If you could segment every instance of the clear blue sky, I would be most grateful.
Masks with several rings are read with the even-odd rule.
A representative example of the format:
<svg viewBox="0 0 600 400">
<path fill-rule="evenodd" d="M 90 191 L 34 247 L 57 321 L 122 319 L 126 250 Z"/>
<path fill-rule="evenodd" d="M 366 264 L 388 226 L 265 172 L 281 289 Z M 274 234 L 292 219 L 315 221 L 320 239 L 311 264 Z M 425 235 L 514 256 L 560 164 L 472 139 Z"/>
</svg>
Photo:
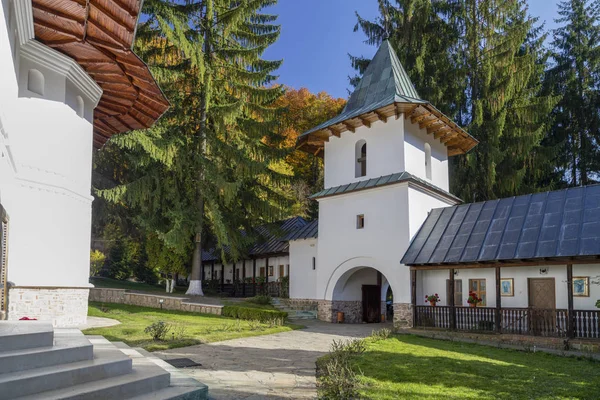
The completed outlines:
<svg viewBox="0 0 600 400">
<path fill-rule="evenodd" d="M 336 97 L 347 97 L 348 76 L 354 75 L 347 53 L 372 57 L 376 49 L 363 43 L 365 38 L 362 32 L 352 32 L 356 21 L 355 12 L 359 13 L 363 18 L 372 19 L 378 15 L 376 0 L 279 0 L 279 4 L 271 8 L 267 12 L 279 15 L 278 23 L 282 26 L 281 39 L 266 51 L 265 58 L 270 59 L 283 59 L 284 63 L 278 72 L 280 76 L 279 82 L 295 88 L 305 87 L 314 92 L 325 91 Z M 546 28 L 555 28 L 554 20 L 557 16 L 557 0 L 529 0 L 529 14 L 540 17 L 540 21 L 546 21 Z"/>
</svg>

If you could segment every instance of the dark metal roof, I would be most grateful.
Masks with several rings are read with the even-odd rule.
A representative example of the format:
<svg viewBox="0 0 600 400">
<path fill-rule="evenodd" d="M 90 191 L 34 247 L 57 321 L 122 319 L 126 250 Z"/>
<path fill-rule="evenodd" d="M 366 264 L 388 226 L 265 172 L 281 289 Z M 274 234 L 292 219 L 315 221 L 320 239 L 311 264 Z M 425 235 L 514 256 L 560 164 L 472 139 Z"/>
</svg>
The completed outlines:
<svg viewBox="0 0 600 400">
<path fill-rule="evenodd" d="M 484 262 L 508 262 L 531 261 L 537 259 L 560 259 L 594 256 L 600 256 L 600 185 L 587 186 L 468 204 L 432 210 L 411 243 L 401 262 L 406 265 L 415 265 L 470 264 Z"/>
<path fill-rule="evenodd" d="M 379 187 L 404 182 L 412 182 L 424 187 L 446 197 L 450 198 L 458 203 L 462 203 L 461 199 L 442 189 L 405 171 L 388 175 L 338 186 L 325 189 L 309 197 L 313 199 L 348 193 L 368 189 L 374 187 Z"/>
<path fill-rule="evenodd" d="M 428 103 L 421 99 L 391 46 L 386 39 L 382 44 L 367 68 L 359 84 L 353 93 L 341 114 L 329 120 L 302 134 L 304 136 L 324 128 L 395 103 L 423 104 Z"/>
<path fill-rule="evenodd" d="M 318 237 L 318 219 L 315 219 L 299 229 L 293 232 L 288 235 L 287 240 L 291 241 L 292 240 L 296 240 L 316 238 Z"/>
<path fill-rule="evenodd" d="M 282 221 L 257 227 L 254 229 L 259 239 L 247 253 L 253 256 L 284 253 L 289 252 L 288 236 L 292 233 L 304 227 L 308 224 L 302 217 L 295 217 Z M 202 250 L 202 261 L 214 261 L 221 262 L 221 257 L 220 252 L 215 249 Z M 225 253 L 228 257 L 230 253 L 228 248 L 225 248 Z"/>
</svg>

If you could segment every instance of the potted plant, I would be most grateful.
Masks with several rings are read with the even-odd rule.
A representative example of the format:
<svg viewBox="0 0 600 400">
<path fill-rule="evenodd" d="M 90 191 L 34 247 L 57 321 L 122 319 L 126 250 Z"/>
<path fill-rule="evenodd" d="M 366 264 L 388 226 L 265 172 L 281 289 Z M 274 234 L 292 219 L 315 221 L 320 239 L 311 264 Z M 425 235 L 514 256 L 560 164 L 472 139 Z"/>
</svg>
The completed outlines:
<svg viewBox="0 0 600 400">
<path fill-rule="evenodd" d="M 431 306 L 436 306 L 436 303 L 440 301 L 440 299 L 437 293 L 433 295 L 426 295 L 425 298 L 426 298 L 426 302 L 429 302 Z"/>
<path fill-rule="evenodd" d="M 482 298 L 478 297 L 476 293 L 471 291 L 469 293 L 469 298 L 468 296 L 467 302 L 470 306 L 471 307 L 475 307 L 480 303 L 482 302 Z"/>
</svg>

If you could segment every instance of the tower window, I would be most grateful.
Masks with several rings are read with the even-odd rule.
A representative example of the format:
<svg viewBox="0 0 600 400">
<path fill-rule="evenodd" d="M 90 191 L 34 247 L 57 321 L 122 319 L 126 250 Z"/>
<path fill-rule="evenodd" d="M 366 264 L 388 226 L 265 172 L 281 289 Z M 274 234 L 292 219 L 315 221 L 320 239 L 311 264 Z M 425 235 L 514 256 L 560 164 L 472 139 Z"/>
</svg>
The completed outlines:
<svg viewBox="0 0 600 400">
<path fill-rule="evenodd" d="M 360 140 L 356 143 L 355 152 L 356 163 L 355 166 L 355 177 L 361 177 L 366 176 L 367 172 L 367 145 L 365 140 Z"/>
<path fill-rule="evenodd" d="M 358 215 L 357 214 L 357 218 L 356 223 L 357 229 L 363 229 L 364 227 L 364 215 L 362 214 Z"/>
<path fill-rule="evenodd" d="M 424 148 L 425 160 L 425 164 L 426 178 L 430 180 L 432 179 L 431 151 L 431 147 L 429 143 L 425 143 Z"/>
</svg>

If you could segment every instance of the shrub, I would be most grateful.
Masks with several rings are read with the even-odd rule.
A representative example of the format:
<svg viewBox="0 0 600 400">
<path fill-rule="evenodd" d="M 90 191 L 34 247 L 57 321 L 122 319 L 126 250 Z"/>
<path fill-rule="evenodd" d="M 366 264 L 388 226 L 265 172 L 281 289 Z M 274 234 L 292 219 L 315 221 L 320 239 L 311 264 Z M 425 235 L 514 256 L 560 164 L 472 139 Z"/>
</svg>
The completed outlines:
<svg viewBox="0 0 600 400">
<path fill-rule="evenodd" d="M 150 334 L 153 340 L 158 341 L 164 341 L 168 333 L 171 329 L 171 325 L 166 323 L 163 321 L 158 321 L 146 327 L 144 330 L 145 333 Z"/>
<path fill-rule="evenodd" d="M 317 360 L 317 370 L 319 398 L 328 399 L 349 399 L 358 398 L 359 392 L 361 385 L 358 379 L 358 375 L 354 370 L 352 364 L 352 358 L 366 350 L 366 345 L 365 340 L 360 339 L 345 341 L 333 341 L 329 354 Z"/>
<path fill-rule="evenodd" d="M 373 330 L 371 336 L 372 340 L 375 341 L 384 340 L 389 338 L 391 334 L 391 330 L 387 328 L 383 328 L 378 330 Z"/>
<path fill-rule="evenodd" d="M 93 250 L 90 254 L 90 275 L 91 277 L 98 276 L 98 275 L 103 267 L 106 259 L 106 257 L 103 253 L 98 250 Z"/>
<path fill-rule="evenodd" d="M 267 295 L 258 295 L 256 296 L 248 299 L 247 301 L 251 303 L 262 305 L 270 305 L 272 301 L 271 297 Z"/>
<path fill-rule="evenodd" d="M 287 316 L 286 312 L 275 310 L 268 310 L 237 306 L 227 305 L 222 308 L 222 316 L 242 319 L 245 320 L 256 320 L 262 322 L 269 322 L 276 319 L 278 321 L 277 325 L 282 325 Z"/>
</svg>

